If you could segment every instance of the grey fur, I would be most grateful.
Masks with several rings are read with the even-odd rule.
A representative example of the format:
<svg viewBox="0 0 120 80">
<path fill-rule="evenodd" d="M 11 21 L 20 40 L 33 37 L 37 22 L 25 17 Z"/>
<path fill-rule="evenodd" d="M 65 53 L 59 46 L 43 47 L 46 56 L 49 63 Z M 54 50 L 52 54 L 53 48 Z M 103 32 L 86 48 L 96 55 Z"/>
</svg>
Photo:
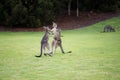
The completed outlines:
<svg viewBox="0 0 120 80">
<path fill-rule="evenodd" d="M 102 32 L 115 32 L 115 30 L 111 25 L 107 25 L 104 27 L 104 31 Z"/>
<path fill-rule="evenodd" d="M 46 47 L 47 48 L 49 52 L 47 53 L 50 54 L 50 49 L 48 41 L 49 39 L 50 31 L 49 27 L 42 27 L 45 29 L 45 33 L 41 41 L 40 56 L 41 57 L 44 49 L 44 55 L 47 55 L 46 51 Z"/>
<path fill-rule="evenodd" d="M 53 29 L 50 31 L 52 31 L 54 36 L 52 42 L 52 53 L 54 54 L 58 46 L 59 46 L 62 52 L 63 54 L 64 52 L 62 45 L 61 34 L 60 35 L 61 29 L 57 29 L 57 24 L 55 23 L 53 23 Z M 55 26 L 54 27 L 54 25 L 55 25 Z"/>
</svg>

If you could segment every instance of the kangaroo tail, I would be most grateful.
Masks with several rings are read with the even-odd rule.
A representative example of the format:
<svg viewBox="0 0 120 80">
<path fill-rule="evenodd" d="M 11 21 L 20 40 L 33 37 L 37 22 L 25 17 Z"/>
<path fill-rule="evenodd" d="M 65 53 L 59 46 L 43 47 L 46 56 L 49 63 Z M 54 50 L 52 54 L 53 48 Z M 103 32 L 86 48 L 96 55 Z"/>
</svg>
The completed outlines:
<svg viewBox="0 0 120 80">
<path fill-rule="evenodd" d="M 42 47 L 43 47 L 41 43 L 40 55 L 41 58 L 42 55 Z"/>
<path fill-rule="evenodd" d="M 39 56 L 35 55 L 35 57 L 41 57 L 42 55 L 42 46 L 41 44 L 40 51 L 40 55 Z"/>
</svg>

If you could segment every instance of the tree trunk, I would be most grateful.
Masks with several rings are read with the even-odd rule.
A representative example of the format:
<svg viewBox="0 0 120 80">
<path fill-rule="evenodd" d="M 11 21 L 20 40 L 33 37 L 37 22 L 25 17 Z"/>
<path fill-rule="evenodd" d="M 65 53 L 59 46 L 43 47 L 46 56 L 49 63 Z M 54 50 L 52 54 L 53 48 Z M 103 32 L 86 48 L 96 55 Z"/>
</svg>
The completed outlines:
<svg viewBox="0 0 120 80">
<path fill-rule="evenodd" d="M 79 15 L 79 4 L 78 0 L 77 1 L 77 18 Z"/>
<path fill-rule="evenodd" d="M 71 4 L 72 0 L 69 0 L 68 5 L 68 15 L 71 15 Z"/>
</svg>

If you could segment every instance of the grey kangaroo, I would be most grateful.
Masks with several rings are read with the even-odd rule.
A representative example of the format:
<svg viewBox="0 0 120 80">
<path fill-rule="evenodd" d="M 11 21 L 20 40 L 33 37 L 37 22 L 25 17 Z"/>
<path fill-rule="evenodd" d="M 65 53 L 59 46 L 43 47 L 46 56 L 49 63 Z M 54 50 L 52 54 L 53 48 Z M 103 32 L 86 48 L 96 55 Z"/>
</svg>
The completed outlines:
<svg viewBox="0 0 120 80">
<path fill-rule="evenodd" d="M 62 42 L 60 32 L 62 30 L 58 29 L 57 28 L 57 24 L 53 22 L 53 29 L 50 31 L 52 31 L 54 36 L 52 42 L 52 53 L 54 54 L 58 46 L 59 46 L 63 54 L 64 52 L 62 45 Z"/>
<path fill-rule="evenodd" d="M 107 25 L 104 27 L 104 31 L 102 32 L 115 32 L 115 30 L 111 25 Z"/>
<path fill-rule="evenodd" d="M 43 56 L 42 55 L 43 49 L 44 51 L 44 55 L 46 56 L 47 55 L 46 50 L 47 47 L 48 51 L 48 55 L 50 55 L 50 49 L 48 41 L 49 39 L 50 31 L 49 27 L 44 27 L 46 26 L 42 27 L 45 29 L 45 33 L 41 41 L 40 56 L 39 57 Z"/>
</svg>

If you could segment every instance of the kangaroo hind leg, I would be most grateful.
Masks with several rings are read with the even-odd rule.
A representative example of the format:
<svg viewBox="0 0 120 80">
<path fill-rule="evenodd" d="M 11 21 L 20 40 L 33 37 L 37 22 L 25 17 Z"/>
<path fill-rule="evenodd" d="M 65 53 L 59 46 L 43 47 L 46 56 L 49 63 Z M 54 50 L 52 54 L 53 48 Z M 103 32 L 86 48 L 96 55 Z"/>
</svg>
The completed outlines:
<svg viewBox="0 0 120 80">
<path fill-rule="evenodd" d="M 62 52 L 63 54 L 64 52 L 61 42 L 59 45 Z"/>
</svg>

